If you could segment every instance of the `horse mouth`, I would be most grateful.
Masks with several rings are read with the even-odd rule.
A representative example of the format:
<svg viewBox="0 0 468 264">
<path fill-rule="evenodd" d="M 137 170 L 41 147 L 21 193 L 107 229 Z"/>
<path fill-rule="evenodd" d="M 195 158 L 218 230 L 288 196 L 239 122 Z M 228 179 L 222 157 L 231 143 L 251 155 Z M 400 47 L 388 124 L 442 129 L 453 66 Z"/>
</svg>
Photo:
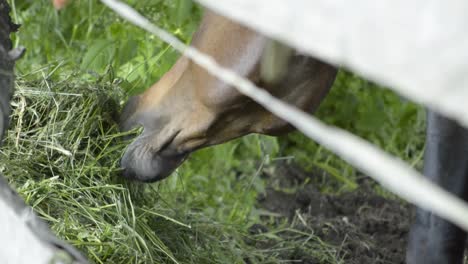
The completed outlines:
<svg viewBox="0 0 468 264">
<path fill-rule="evenodd" d="M 159 165 L 157 166 L 161 169 L 157 169 L 158 173 L 153 174 L 153 176 L 149 177 L 142 177 L 137 175 L 129 178 L 129 171 L 126 169 L 124 169 L 124 177 L 132 181 L 136 181 L 146 183 L 152 183 L 157 182 L 163 180 L 171 175 L 177 168 L 181 166 L 184 161 L 186 160 L 189 154 L 187 153 L 180 154 L 171 156 L 161 156 L 157 158 Z"/>
</svg>

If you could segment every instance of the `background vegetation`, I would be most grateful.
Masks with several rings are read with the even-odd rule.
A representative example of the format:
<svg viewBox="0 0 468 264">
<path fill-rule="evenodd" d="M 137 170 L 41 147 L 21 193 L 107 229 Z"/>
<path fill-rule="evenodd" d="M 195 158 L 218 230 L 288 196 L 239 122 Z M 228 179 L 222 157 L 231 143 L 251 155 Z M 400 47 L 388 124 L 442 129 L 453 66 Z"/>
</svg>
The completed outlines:
<svg viewBox="0 0 468 264">
<path fill-rule="evenodd" d="M 14 21 L 23 25 L 19 33 L 14 36 L 14 44 L 27 47 L 27 54 L 17 65 L 17 91 L 13 104 L 14 110 L 12 125 L 1 153 L 0 170 L 18 190 L 22 196 L 51 226 L 56 233 L 82 250 L 94 263 L 285 263 L 280 252 L 292 248 L 304 249 L 325 263 L 341 263 L 332 246 L 320 242 L 313 234 L 297 232 L 293 239 L 284 240 L 277 234 L 289 228 L 288 220 L 270 215 L 257 207 L 257 197 L 265 191 L 266 182 L 260 177 L 264 171 L 274 170 L 279 161 L 298 163 L 307 171 L 319 170 L 321 175 L 315 184 L 321 191 L 333 194 L 358 189 L 362 175 L 338 158 L 298 133 L 276 138 L 253 135 L 219 146 L 197 152 L 166 181 L 149 185 L 130 184 L 119 179 L 119 160 L 128 142 L 118 130 L 116 122 L 119 110 L 129 95 L 140 92 L 155 82 L 172 66 L 179 54 L 157 39 L 125 22 L 95 0 L 77 0 L 68 8 L 57 13 L 48 1 L 11 0 Z M 348 129 L 417 166 L 421 166 L 424 125 L 424 112 L 417 106 L 352 74 L 341 71 L 330 95 L 316 114 L 325 122 Z M 128 0 L 129 3 L 159 25 L 167 29 L 188 43 L 201 18 L 202 10 L 189 0 Z M 259 222 L 272 225 L 267 233 L 255 234 L 248 230 Z M 268 249 L 256 247 L 251 241 L 269 241 Z"/>
</svg>

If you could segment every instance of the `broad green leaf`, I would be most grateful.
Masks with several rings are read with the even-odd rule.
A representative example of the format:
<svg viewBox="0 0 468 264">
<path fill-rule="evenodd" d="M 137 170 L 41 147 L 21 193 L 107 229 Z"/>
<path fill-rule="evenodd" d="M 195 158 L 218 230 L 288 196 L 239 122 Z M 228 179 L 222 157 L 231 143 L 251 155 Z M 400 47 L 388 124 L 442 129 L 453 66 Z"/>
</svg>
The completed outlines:
<svg viewBox="0 0 468 264">
<path fill-rule="evenodd" d="M 113 40 L 100 39 L 102 40 L 97 40 L 93 42 L 86 52 L 81 63 L 81 68 L 85 70 L 94 71 L 99 73 L 103 73 L 106 68 L 106 66 L 112 63 L 116 50 L 116 46 Z"/>
</svg>

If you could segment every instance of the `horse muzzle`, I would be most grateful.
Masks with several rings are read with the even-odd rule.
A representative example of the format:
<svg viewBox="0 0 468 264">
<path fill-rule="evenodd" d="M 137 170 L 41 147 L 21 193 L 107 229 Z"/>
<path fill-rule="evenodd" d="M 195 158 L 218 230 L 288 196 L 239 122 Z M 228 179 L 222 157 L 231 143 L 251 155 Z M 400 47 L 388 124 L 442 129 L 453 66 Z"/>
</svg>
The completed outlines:
<svg viewBox="0 0 468 264">
<path fill-rule="evenodd" d="M 127 149 L 121 161 L 121 166 L 123 169 L 123 175 L 126 179 L 144 182 L 155 182 L 163 179 L 167 177 L 185 161 L 189 154 L 188 152 L 178 153 L 171 148 L 170 145 L 172 138 L 162 145 L 161 149 L 154 149 L 151 144 L 148 144 L 146 137 L 141 137 L 132 143 Z"/>
</svg>

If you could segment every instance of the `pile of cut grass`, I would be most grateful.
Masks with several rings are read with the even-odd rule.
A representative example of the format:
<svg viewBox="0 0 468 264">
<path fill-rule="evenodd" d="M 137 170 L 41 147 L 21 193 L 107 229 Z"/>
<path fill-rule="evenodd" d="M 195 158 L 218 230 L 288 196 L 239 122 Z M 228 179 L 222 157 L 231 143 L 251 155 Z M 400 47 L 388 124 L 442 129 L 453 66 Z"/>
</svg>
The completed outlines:
<svg viewBox="0 0 468 264">
<path fill-rule="evenodd" d="M 306 252 L 325 263 L 340 263 L 335 257 L 335 249 L 324 244 L 311 233 L 306 233 L 291 229 L 286 221 L 282 225 L 273 227 L 268 233 L 257 234 L 249 232 L 249 228 L 260 221 L 261 212 L 255 209 L 256 197 L 263 189 L 263 183 L 258 176 L 259 165 L 268 155 L 268 149 L 274 149 L 274 139 L 253 136 L 214 148 L 199 152 L 170 178 L 162 183 L 144 185 L 126 182 L 120 178 L 119 160 L 128 142 L 124 139 L 133 133 L 121 133 L 115 120 L 121 104 L 124 94 L 118 85 L 103 82 L 93 83 L 66 81 L 54 83 L 47 80 L 29 81 L 19 78 L 13 104 L 12 125 L 1 151 L 1 171 L 26 201 L 42 218 L 46 220 L 57 235 L 80 249 L 95 263 L 280 263 L 294 251 Z"/>
</svg>

